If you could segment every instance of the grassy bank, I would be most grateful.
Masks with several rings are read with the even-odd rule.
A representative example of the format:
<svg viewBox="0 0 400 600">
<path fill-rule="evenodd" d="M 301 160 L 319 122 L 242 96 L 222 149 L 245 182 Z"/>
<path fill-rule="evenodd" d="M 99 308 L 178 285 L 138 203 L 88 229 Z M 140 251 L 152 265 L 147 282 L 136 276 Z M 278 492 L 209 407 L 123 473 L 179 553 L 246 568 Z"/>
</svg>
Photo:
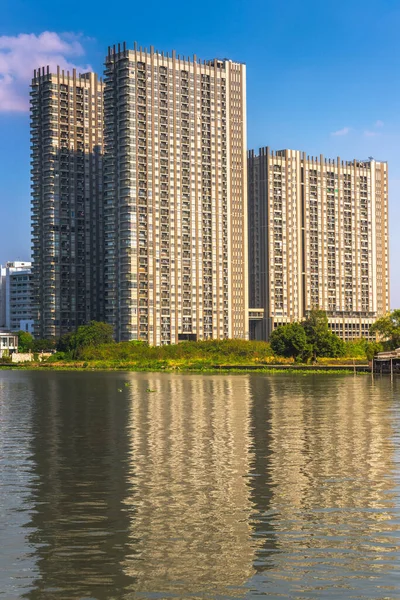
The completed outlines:
<svg viewBox="0 0 400 600">
<path fill-rule="evenodd" d="M 341 369 L 330 369 L 329 365 L 323 366 L 306 366 L 302 367 L 277 365 L 264 366 L 260 366 L 255 369 L 250 365 L 234 366 L 236 365 L 212 366 L 186 366 L 185 368 L 177 366 L 172 367 L 161 365 L 141 366 L 127 362 L 117 363 L 112 363 L 104 361 L 77 362 L 75 361 L 58 361 L 53 363 L 41 362 L 33 362 L 16 364 L 0 365 L 0 370 L 20 370 L 85 372 L 92 371 L 118 371 L 141 372 L 187 373 L 208 374 L 248 374 L 252 373 L 271 374 L 294 374 L 301 375 L 318 374 L 325 374 L 345 375 L 354 374 L 354 369 L 348 365 L 343 365 Z M 360 371 L 356 374 L 363 374 Z"/>
<path fill-rule="evenodd" d="M 366 356 L 350 356 L 334 359 L 327 357 L 318 359 L 317 364 L 308 366 L 297 363 L 291 358 L 285 358 L 274 355 L 269 344 L 265 342 L 237 340 L 209 340 L 198 342 L 183 342 L 179 344 L 155 347 L 136 342 L 124 342 L 79 348 L 79 355 L 74 357 L 72 353 L 59 352 L 42 362 L 25 363 L 11 366 L 15 369 L 25 369 L 92 370 L 112 370 L 178 372 L 254 372 L 274 373 L 281 372 L 299 372 L 322 373 L 330 372 L 329 367 L 349 367 L 343 372 L 353 372 L 354 365 L 367 365 Z"/>
</svg>

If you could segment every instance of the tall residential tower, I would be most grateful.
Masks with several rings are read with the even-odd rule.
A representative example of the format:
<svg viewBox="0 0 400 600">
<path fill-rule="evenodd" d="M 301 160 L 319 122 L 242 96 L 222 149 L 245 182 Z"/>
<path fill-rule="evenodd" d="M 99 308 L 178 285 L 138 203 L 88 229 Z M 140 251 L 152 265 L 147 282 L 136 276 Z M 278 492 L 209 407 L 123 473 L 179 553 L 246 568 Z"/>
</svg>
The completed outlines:
<svg viewBox="0 0 400 600">
<path fill-rule="evenodd" d="M 348 161 L 309 157 L 299 151 L 285 150 L 274 152 L 267 148 L 261 148 L 257 157 L 252 150 L 248 156 L 250 301 L 250 306 L 264 308 L 264 320 L 252 325 L 252 337 L 268 339 L 270 332 L 280 324 L 303 319 L 312 308 L 320 308 L 326 311 L 331 329 L 344 339 L 369 336 L 370 325 L 389 310 L 388 191 L 388 164 L 371 159 Z"/>
<path fill-rule="evenodd" d="M 175 343 L 183 339 L 201 339 L 233 337 L 245 338 L 248 334 L 247 249 L 246 106 L 245 66 L 226 59 L 205 61 L 139 48 L 128 50 L 124 44 L 109 49 L 106 61 L 104 103 L 104 222 L 105 226 L 104 287 L 106 320 L 114 326 L 116 338 L 120 340 L 138 339 L 154 344 Z"/>
<path fill-rule="evenodd" d="M 51 74 L 48 67 L 36 70 L 32 81 L 31 102 L 32 232 L 34 331 L 36 336 L 48 338 L 58 337 L 93 319 L 102 319 L 102 296 L 103 292 L 102 271 L 102 171 L 103 85 L 93 73 L 78 75 L 75 70 L 71 73 L 60 71 Z"/>
</svg>

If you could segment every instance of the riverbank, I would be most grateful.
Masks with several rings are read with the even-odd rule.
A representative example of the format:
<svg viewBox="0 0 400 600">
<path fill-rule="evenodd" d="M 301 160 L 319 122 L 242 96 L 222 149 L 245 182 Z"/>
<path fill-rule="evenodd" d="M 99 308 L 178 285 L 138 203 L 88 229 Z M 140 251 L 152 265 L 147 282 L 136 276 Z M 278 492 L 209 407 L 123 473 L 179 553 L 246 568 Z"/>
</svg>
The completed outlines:
<svg viewBox="0 0 400 600">
<path fill-rule="evenodd" d="M 371 372 L 368 364 L 330 364 L 303 365 L 291 364 L 223 364 L 219 365 L 201 364 L 169 364 L 140 364 L 128 362 L 92 361 L 61 361 L 59 362 L 35 362 L 0 365 L 0 370 L 29 370 L 52 371 L 114 371 L 147 372 L 186 373 L 208 373 L 212 374 L 221 373 L 256 373 L 321 374 L 355 374 Z"/>
<path fill-rule="evenodd" d="M 295 373 L 364 372 L 369 370 L 367 358 L 362 344 L 357 345 L 348 343 L 346 355 L 339 358 L 319 357 L 316 364 L 296 362 L 294 358 L 275 355 L 268 342 L 238 340 L 211 340 L 195 342 L 188 341 L 173 345 L 152 346 L 139 342 L 129 342 L 90 344 L 55 353 L 47 356 L 35 354 L 33 362 L 16 363 L 12 365 L 6 364 L 2 368 L 38 370 L 107 370 L 111 371 L 120 370 L 136 372 L 205 372 L 209 373 L 258 372 L 266 373 L 287 372 Z"/>
</svg>

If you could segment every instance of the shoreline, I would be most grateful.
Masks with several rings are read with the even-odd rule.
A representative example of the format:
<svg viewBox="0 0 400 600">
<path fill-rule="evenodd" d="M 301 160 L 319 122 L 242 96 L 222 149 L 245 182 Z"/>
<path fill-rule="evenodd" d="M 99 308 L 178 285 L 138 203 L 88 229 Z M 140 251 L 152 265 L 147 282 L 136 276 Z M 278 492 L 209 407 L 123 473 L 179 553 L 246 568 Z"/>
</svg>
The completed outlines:
<svg viewBox="0 0 400 600">
<path fill-rule="evenodd" d="M 102 364 L 97 360 L 95 365 L 88 362 L 71 362 L 61 363 L 13 363 L 0 365 L 0 370 L 45 371 L 67 371 L 71 372 L 106 371 L 145 372 L 173 373 L 184 374 L 230 374 L 237 373 L 248 374 L 252 373 L 271 374 L 299 374 L 303 375 L 312 374 L 338 374 L 348 375 L 372 373 L 368 364 L 351 365 L 347 364 L 335 365 L 296 365 L 292 364 L 288 365 L 271 364 L 267 365 L 212 365 L 174 366 L 159 366 L 155 367 L 135 365 L 131 363 L 125 364 L 121 363 L 113 365 Z"/>
</svg>

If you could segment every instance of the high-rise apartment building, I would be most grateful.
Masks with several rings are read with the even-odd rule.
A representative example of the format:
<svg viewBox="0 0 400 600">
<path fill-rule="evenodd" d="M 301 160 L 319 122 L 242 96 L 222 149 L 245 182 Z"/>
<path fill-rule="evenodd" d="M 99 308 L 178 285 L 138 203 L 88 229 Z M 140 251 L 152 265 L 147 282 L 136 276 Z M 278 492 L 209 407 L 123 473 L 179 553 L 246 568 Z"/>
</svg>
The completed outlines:
<svg viewBox="0 0 400 600">
<path fill-rule="evenodd" d="M 59 70 L 51 74 L 48 67 L 35 70 L 31 92 L 32 239 L 34 301 L 35 336 L 48 338 L 57 337 L 94 318 L 102 319 L 102 227 L 102 171 L 103 85 L 93 73 L 78 75 L 75 70 L 71 73 Z"/>
<path fill-rule="evenodd" d="M 303 319 L 312 308 L 320 308 L 326 310 L 331 330 L 344 339 L 368 337 L 371 324 L 389 310 L 388 191 L 388 164 L 371 159 L 348 161 L 309 157 L 299 151 L 285 150 L 274 152 L 267 148 L 261 148 L 258 156 L 251 150 L 248 157 L 249 223 L 250 306 L 264 308 L 264 321 L 251 323 L 253 337 L 267 339 L 271 331 L 278 325 Z"/>
<path fill-rule="evenodd" d="M 5 266 L 0 265 L 0 328 L 4 328 L 11 331 L 17 331 L 22 329 L 31 333 L 33 328 L 32 311 L 32 283 L 31 262 L 26 262 L 16 261 L 14 262 L 7 262 Z"/>
<path fill-rule="evenodd" d="M 104 279 L 105 319 L 114 326 L 116 338 L 120 340 L 138 339 L 154 344 L 175 343 L 182 339 L 245 338 L 248 333 L 246 103 L 245 66 L 225 59 L 205 61 L 143 49 L 128 50 L 125 45 L 110 48 L 106 60 L 104 103 L 105 130 L 104 135 Z"/>
</svg>

